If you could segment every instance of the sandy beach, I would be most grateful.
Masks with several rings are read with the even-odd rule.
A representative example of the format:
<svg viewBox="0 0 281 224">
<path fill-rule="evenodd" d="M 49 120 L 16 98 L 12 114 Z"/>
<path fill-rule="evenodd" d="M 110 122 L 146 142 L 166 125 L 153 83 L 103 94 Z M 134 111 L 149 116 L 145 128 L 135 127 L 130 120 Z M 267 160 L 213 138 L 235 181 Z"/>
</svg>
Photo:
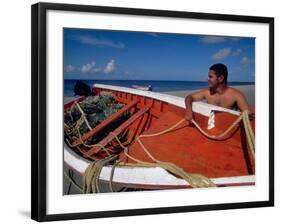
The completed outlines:
<svg viewBox="0 0 281 224">
<path fill-rule="evenodd" d="M 242 92 L 245 96 L 249 104 L 253 106 L 254 104 L 255 106 L 255 85 L 242 85 L 240 86 L 232 86 L 232 87 L 237 89 Z M 198 90 L 182 90 L 180 91 L 174 91 L 164 92 L 167 94 L 173 95 L 175 96 L 184 97 Z"/>
</svg>

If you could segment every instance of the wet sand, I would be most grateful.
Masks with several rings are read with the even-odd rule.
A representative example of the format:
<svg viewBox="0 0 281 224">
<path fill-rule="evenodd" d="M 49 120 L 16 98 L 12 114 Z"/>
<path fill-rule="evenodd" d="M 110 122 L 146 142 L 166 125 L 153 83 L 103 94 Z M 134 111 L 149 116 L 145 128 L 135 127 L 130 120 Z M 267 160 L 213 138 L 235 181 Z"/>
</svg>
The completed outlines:
<svg viewBox="0 0 281 224">
<path fill-rule="evenodd" d="M 242 92 L 245 96 L 247 100 L 250 105 L 255 105 L 255 85 L 243 85 L 239 86 L 233 86 L 233 88 L 237 89 Z M 183 90 L 179 91 L 169 91 L 164 93 L 167 94 L 168 94 L 181 97 L 185 97 L 190 94 L 197 91 L 198 90 Z"/>
</svg>

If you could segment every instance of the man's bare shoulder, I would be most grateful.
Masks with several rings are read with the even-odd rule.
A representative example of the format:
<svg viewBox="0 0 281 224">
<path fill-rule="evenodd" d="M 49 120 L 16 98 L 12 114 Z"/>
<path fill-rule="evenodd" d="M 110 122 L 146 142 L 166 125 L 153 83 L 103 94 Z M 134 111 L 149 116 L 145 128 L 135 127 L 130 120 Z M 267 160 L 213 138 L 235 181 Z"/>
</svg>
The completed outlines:
<svg viewBox="0 0 281 224">
<path fill-rule="evenodd" d="M 199 90 L 194 92 L 194 93 L 198 93 L 207 94 L 209 93 L 209 89 L 207 88 L 203 88 L 205 89 L 201 89 Z"/>
<path fill-rule="evenodd" d="M 205 99 L 207 97 L 207 93 L 208 94 L 206 89 L 200 89 L 202 90 L 195 91 L 191 93 L 191 94 L 186 97 L 187 98 L 192 97 L 194 101 L 195 100 L 196 101 Z"/>
<path fill-rule="evenodd" d="M 228 93 L 237 98 L 242 98 L 240 97 L 244 98 L 245 98 L 245 97 L 244 93 L 239 90 L 239 89 L 231 87 L 228 87 Z"/>
<path fill-rule="evenodd" d="M 192 95 L 199 95 L 197 94 L 203 95 L 201 94 L 205 95 L 206 91 L 206 89 L 201 89 L 193 91 L 192 91 L 190 95 L 194 96 Z"/>
<path fill-rule="evenodd" d="M 231 87 L 228 87 L 228 89 L 229 93 L 237 95 L 244 95 L 239 89 Z"/>
</svg>

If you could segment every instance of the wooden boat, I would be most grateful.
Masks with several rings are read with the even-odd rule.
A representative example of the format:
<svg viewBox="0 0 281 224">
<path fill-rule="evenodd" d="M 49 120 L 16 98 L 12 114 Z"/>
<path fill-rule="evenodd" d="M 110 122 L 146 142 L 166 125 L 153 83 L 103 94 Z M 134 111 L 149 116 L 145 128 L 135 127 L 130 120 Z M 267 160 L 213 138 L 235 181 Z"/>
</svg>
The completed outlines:
<svg viewBox="0 0 281 224">
<path fill-rule="evenodd" d="M 152 91 L 152 86 L 151 85 L 145 86 L 136 85 L 132 85 L 132 88 L 140 90 L 148 91 Z"/>
<path fill-rule="evenodd" d="M 123 103 L 124 107 L 87 133 L 79 140 L 84 140 L 96 133 L 101 131 L 113 122 L 125 112 L 129 110 L 132 116 L 98 143 L 100 144 L 90 148 L 81 147 L 79 152 L 64 142 L 64 161 L 66 166 L 77 174 L 83 176 L 87 168 L 94 161 L 102 160 L 109 155 L 102 147 L 108 148 L 110 154 L 115 155 L 123 163 L 112 165 L 104 165 L 100 170 L 98 177 L 100 182 L 113 184 L 114 188 L 118 186 L 138 189 L 165 189 L 188 188 L 193 187 L 190 182 L 168 169 L 163 168 L 163 163 L 171 164 L 188 174 L 199 174 L 209 179 L 216 187 L 255 185 L 255 164 L 254 155 L 251 151 L 247 142 L 246 130 L 242 122 L 238 122 L 223 140 L 214 140 L 205 136 L 193 125 L 189 125 L 183 120 L 185 112 L 184 98 L 169 95 L 165 94 L 115 86 L 95 84 L 93 88 L 93 93 L 98 94 L 102 92 L 111 92 L 117 101 Z M 240 116 L 240 112 L 231 110 L 201 102 L 194 102 L 192 106 L 196 123 L 206 132 L 211 135 L 218 135 L 227 129 Z M 125 142 L 118 144 L 116 137 L 121 135 L 126 132 L 127 137 Z M 65 110 L 84 98 L 80 98 L 63 106 Z M 251 120 L 251 126 L 254 131 L 254 120 Z M 146 166 L 146 164 L 155 164 L 155 166 Z M 157 165 L 154 161 L 160 161 Z"/>
</svg>

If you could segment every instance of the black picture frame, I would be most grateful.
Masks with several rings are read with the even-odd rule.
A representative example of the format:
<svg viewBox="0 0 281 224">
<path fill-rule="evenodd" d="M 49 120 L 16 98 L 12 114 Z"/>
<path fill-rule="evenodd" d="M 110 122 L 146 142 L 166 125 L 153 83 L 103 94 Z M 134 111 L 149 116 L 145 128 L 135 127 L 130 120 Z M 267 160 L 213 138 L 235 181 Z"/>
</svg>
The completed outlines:
<svg viewBox="0 0 281 224">
<path fill-rule="evenodd" d="M 38 221 L 70 220 L 92 218 L 141 215 L 198 211 L 247 208 L 274 206 L 274 18 L 233 15 L 202 13 L 175 11 L 152 10 L 148 9 L 126 8 L 82 5 L 43 3 L 38 3 L 32 6 L 32 34 L 32 46 L 31 50 L 32 64 L 32 84 L 32 98 L 31 113 L 32 127 L 31 140 L 32 144 L 31 167 L 32 180 L 31 185 L 31 218 Z M 116 14 L 145 16 L 175 18 L 184 18 L 208 20 L 236 22 L 241 22 L 267 24 L 269 25 L 269 56 L 268 60 L 269 66 L 269 148 L 269 200 L 262 201 L 235 203 L 214 204 L 190 206 L 185 206 L 150 208 L 145 208 L 126 210 L 103 211 L 93 212 L 58 214 L 47 214 L 46 209 L 46 190 L 46 148 L 47 140 L 46 136 L 47 120 L 46 99 L 48 94 L 46 87 L 46 42 L 47 10 L 82 12 L 88 13 L 95 12 Z"/>
</svg>

